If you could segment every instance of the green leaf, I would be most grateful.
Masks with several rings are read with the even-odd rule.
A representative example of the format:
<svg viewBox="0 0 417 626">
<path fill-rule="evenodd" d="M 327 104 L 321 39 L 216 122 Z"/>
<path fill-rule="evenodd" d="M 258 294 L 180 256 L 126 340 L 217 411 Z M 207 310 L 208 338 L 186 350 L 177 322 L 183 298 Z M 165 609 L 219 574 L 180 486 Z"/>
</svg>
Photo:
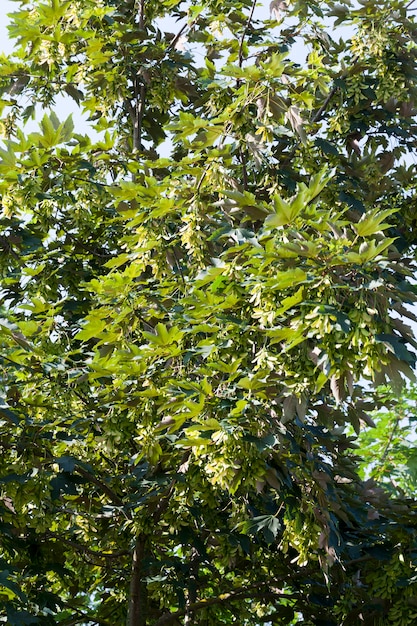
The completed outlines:
<svg viewBox="0 0 417 626">
<path fill-rule="evenodd" d="M 416 355 L 412 353 L 407 349 L 404 341 L 400 338 L 394 335 L 385 333 L 380 333 L 375 336 L 376 341 L 381 343 L 385 345 L 390 352 L 394 353 L 397 358 L 413 365 L 415 364 L 416 360 Z"/>
<path fill-rule="evenodd" d="M 261 515 L 239 523 L 235 528 L 240 530 L 243 534 L 256 535 L 262 530 L 267 543 L 272 543 L 275 539 L 281 527 L 279 520 L 274 515 Z"/>
<path fill-rule="evenodd" d="M 306 273 L 300 268 L 296 268 L 281 272 L 277 272 L 273 284 L 274 288 L 280 290 L 305 282 L 308 278 Z"/>
<path fill-rule="evenodd" d="M 282 300 L 281 305 L 276 312 L 277 315 L 282 315 L 287 311 L 295 307 L 299 304 L 304 300 L 304 290 L 301 286 L 294 295 L 286 297 Z"/>
<path fill-rule="evenodd" d="M 316 138 L 314 142 L 316 146 L 320 148 L 323 152 L 324 154 L 331 155 L 340 156 L 340 154 L 336 146 L 332 143 L 322 138 Z"/>
<path fill-rule="evenodd" d="M 390 227 L 391 224 L 383 222 L 386 218 L 396 213 L 397 209 L 388 209 L 381 211 L 375 210 L 362 216 L 359 222 L 355 225 L 355 229 L 358 235 L 363 237 L 367 237 Z"/>
<path fill-rule="evenodd" d="M 5 401 L 0 400 L 1 404 L 0 409 L 0 418 L 4 418 L 13 424 L 18 425 L 21 421 L 19 416 L 6 405 L 3 402 Z"/>
<path fill-rule="evenodd" d="M 64 456 L 57 458 L 56 461 L 62 471 L 70 473 L 73 473 L 77 463 L 76 459 L 70 456 L 64 455 Z"/>
<path fill-rule="evenodd" d="M 93 338 L 99 338 L 108 325 L 106 321 L 95 315 L 90 315 L 87 321 L 82 330 L 79 331 L 75 336 L 75 338 L 81 341 L 87 341 Z"/>
<path fill-rule="evenodd" d="M 25 604 L 28 600 L 26 596 L 15 582 L 9 578 L 10 574 L 9 570 L 5 570 L 0 573 L 0 596 L 5 592 L 3 591 L 10 592 L 6 595 L 8 595 L 10 600 L 17 597 Z"/>
<path fill-rule="evenodd" d="M 177 326 L 173 327 L 169 329 L 162 323 L 158 323 L 155 328 L 155 334 L 143 330 L 143 336 L 147 339 L 152 343 L 162 346 L 168 346 L 181 341 L 184 334 Z"/>
</svg>

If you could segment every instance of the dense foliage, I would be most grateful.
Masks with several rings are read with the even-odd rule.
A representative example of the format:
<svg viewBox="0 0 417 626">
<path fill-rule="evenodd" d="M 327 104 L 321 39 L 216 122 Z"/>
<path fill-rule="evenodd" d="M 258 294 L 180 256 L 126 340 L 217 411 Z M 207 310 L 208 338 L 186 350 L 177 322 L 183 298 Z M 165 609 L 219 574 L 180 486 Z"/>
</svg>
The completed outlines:
<svg viewBox="0 0 417 626">
<path fill-rule="evenodd" d="M 372 417 L 372 428 L 363 429 L 358 440 L 361 458 L 360 473 L 364 479 L 371 478 L 379 483 L 383 483 L 393 495 L 406 495 L 411 498 L 415 496 L 417 489 L 417 450 L 415 444 L 415 423 L 417 419 L 416 403 L 417 397 L 417 389 L 414 385 L 404 390 L 400 398 L 389 388 L 380 388 L 378 392 L 385 405 L 383 409 L 374 413 Z"/>
<path fill-rule="evenodd" d="M 6 624 L 86 624 L 145 626 L 201 624 L 412 625 L 417 617 L 417 552 L 414 489 L 389 489 L 364 475 L 350 430 L 372 425 L 373 391 L 383 382 L 399 390 L 404 376 L 412 376 L 417 343 L 403 317 L 415 318 L 407 306 L 415 302 L 414 269 L 416 171 L 411 159 L 416 143 L 417 31 L 412 4 L 389 0 L 272 2 L 266 21 L 253 0 L 142 0 L 138 2 L 111 0 L 18 0 L 9 33 L 17 41 L 14 55 L 0 58 L 0 87 L 4 143 L 0 153 L 2 317 L 1 321 L 0 492 L 0 603 Z M 88 120 L 86 133 L 58 115 L 62 95 L 78 104 Z M 34 117 L 41 120 L 37 131 L 26 133 L 24 123 Z"/>
</svg>

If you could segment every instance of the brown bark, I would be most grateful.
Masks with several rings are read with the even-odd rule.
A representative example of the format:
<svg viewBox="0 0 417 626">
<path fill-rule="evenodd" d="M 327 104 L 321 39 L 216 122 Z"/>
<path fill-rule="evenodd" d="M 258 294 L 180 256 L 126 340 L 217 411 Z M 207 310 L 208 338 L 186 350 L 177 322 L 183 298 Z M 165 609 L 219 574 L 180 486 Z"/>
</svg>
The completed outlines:
<svg viewBox="0 0 417 626">
<path fill-rule="evenodd" d="M 198 551 L 193 547 L 190 562 L 190 569 L 187 593 L 186 606 L 184 618 L 184 626 L 191 626 L 193 622 L 193 611 L 189 609 L 197 602 L 197 584 L 199 565 L 199 559 L 200 557 Z"/>
<path fill-rule="evenodd" d="M 146 552 L 146 538 L 141 534 L 137 539 L 133 553 L 132 562 L 130 587 L 129 592 L 129 604 L 128 611 L 127 626 L 146 626 L 147 622 L 147 586 L 144 577 L 144 566 L 143 564 Z"/>
</svg>

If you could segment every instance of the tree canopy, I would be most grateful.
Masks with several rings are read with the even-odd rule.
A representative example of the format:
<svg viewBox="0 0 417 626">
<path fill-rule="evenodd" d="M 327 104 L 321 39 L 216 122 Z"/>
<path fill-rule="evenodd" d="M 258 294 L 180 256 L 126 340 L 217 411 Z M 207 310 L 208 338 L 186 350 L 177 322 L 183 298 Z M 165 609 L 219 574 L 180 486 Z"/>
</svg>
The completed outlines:
<svg viewBox="0 0 417 626">
<path fill-rule="evenodd" d="M 387 489 L 370 456 L 375 441 L 392 442 L 380 418 L 374 435 L 372 409 L 393 404 L 405 377 L 413 377 L 417 342 L 407 320 L 417 321 L 410 307 L 415 301 L 415 168 L 417 80 L 417 31 L 412 2 L 369 0 L 270 2 L 270 19 L 259 19 L 257 0 L 44 0 L 17 0 L 10 28 L 16 52 L 0 58 L 1 127 L 4 139 L 0 152 L 1 235 L 0 576 L 0 620 L 12 626 L 89 624 L 138 626 L 239 624 L 372 625 L 409 626 L 417 620 L 416 498 L 411 482 Z M 88 120 L 80 127 L 59 115 L 61 96 L 74 101 Z M 377 394 L 380 384 L 392 384 L 394 393 Z M 356 437 L 364 425 L 362 462 Z M 24 130 L 30 119 L 38 120 L 37 131 Z"/>
</svg>

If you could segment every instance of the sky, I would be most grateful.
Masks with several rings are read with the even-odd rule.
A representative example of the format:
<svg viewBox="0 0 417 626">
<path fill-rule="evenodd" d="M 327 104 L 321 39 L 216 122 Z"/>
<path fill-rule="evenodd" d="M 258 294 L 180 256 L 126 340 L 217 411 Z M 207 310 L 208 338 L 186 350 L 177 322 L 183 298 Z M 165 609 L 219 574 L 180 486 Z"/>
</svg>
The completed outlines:
<svg viewBox="0 0 417 626">
<path fill-rule="evenodd" d="M 12 49 L 11 43 L 8 38 L 7 25 L 9 19 L 6 14 L 16 9 L 16 4 L 8 0 L 0 0 L 0 52 L 9 53 Z"/>
</svg>

